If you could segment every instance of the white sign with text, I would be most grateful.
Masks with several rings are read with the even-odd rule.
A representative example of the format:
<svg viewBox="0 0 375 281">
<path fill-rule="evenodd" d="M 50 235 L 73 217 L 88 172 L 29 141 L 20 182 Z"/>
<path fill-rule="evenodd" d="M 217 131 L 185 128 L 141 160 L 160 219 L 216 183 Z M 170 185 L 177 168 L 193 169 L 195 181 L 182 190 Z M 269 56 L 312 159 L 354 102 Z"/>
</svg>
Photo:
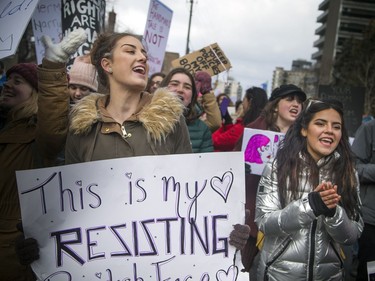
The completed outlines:
<svg viewBox="0 0 375 281">
<path fill-rule="evenodd" d="M 35 8 L 39 0 L 2 0 L 0 3 L 0 27 L 1 25 L 0 34 L 0 59 L 16 54 L 17 49 Z"/>
<path fill-rule="evenodd" d="M 136 157 L 106 160 L 34 170 L 16 171 L 25 237 L 36 237 L 40 250 L 40 259 L 33 263 L 32 267 L 39 279 L 52 281 L 79 280 L 139 280 L 221 280 L 248 280 L 248 274 L 241 273 L 240 255 L 227 241 L 234 224 L 244 222 L 245 183 L 242 152 L 231 152 L 227 153 L 215 153 Z"/>
<path fill-rule="evenodd" d="M 150 75 L 156 72 L 160 72 L 162 68 L 170 28 L 173 14 L 173 11 L 161 2 L 157 0 L 150 0 L 150 2 L 146 24 L 143 39 L 147 49 L 149 66 L 149 75 Z"/>
<path fill-rule="evenodd" d="M 33 15 L 31 19 L 32 24 L 35 43 L 35 48 L 37 60 L 37 64 L 41 64 L 45 53 L 45 49 L 42 40 L 42 36 L 46 35 L 50 37 L 53 43 L 58 44 L 62 39 L 61 13 L 61 0 L 39 0 L 38 4 L 35 9 Z"/>
</svg>

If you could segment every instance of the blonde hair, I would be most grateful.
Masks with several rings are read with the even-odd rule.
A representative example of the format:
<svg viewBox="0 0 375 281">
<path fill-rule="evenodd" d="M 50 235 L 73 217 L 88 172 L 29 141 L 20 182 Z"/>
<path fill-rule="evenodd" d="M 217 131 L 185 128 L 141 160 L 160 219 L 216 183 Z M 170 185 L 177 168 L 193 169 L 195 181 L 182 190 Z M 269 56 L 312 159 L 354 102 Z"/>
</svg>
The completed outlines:
<svg viewBox="0 0 375 281">
<path fill-rule="evenodd" d="M 20 104 L 13 107 L 8 113 L 8 114 L 12 119 L 13 120 L 18 120 L 20 119 L 32 117 L 32 116 L 37 114 L 38 108 L 38 92 L 36 89 L 32 88 L 32 92 L 30 98 Z"/>
</svg>

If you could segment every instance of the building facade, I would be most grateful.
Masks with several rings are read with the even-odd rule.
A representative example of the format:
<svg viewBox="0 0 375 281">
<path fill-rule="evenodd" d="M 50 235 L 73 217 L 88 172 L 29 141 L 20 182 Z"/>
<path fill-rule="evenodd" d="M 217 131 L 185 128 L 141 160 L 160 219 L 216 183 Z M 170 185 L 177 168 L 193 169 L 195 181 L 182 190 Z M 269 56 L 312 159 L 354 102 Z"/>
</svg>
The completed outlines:
<svg viewBox="0 0 375 281">
<path fill-rule="evenodd" d="M 371 19 L 375 17 L 375 0 L 323 0 L 319 6 L 319 10 L 323 12 L 317 17 L 317 22 L 321 24 L 314 33 L 320 37 L 314 42 L 314 46 L 318 49 L 312 56 L 311 58 L 316 61 L 315 66 L 319 74 L 318 79 L 319 85 L 329 85 L 332 81 L 332 72 L 335 59 L 340 52 L 345 40 L 351 38 L 362 39 L 363 32 L 368 25 Z"/>
<path fill-rule="evenodd" d="M 293 84 L 299 87 L 304 90 L 308 97 L 314 97 L 317 93 L 317 75 L 312 63 L 308 61 L 299 59 L 292 62 L 292 66 L 291 70 L 286 70 L 281 67 L 276 67 L 273 73 L 272 86 L 272 90 L 282 85 L 287 84 Z"/>
</svg>

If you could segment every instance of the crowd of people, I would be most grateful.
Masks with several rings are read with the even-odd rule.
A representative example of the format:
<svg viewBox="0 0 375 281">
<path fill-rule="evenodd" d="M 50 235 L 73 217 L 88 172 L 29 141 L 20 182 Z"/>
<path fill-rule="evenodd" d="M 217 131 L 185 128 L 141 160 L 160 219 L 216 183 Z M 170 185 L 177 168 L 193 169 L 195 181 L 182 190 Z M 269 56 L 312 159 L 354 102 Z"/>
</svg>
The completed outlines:
<svg viewBox="0 0 375 281">
<path fill-rule="evenodd" d="M 303 90 L 293 84 L 283 85 L 273 90 L 269 98 L 263 89 L 256 87 L 247 89 L 242 100 L 235 102 L 236 108 L 235 115 L 229 111 L 234 102 L 224 93 L 215 96 L 210 75 L 203 71 L 192 73 L 184 68 L 174 68 L 168 73 L 155 73 L 148 77 L 148 58 L 145 48 L 136 36 L 126 33 L 100 33 L 88 55 L 77 57 L 70 68 L 65 64 L 87 38 L 85 32 L 77 28 L 56 45 L 46 37 L 42 37 L 46 50 L 42 64 L 20 63 L 8 68 L 0 97 L 0 272 L 1 280 L 36 280 L 29 264 L 39 258 L 37 241 L 32 238 L 24 239 L 22 235 L 21 218 L 15 171 L 43 167 L 133 156 L 238 151 L 242 151 L 245 128 L 282 133 L 284 137 L 275 155 L 268 160 L 261 175 L 252 173 L 252 167 L 244 163 L 246 189 L 245 206 L 248 213 L 245 224 L 236 224 L 229 235 L 229 243 L 241 251 L 243 271 L 249 272 L 249 280 L 347 280 L 349 272 L 357 271 L 357 281 L 367 280 L 367 261 L 375 261 L 375 210 L 373 200 L 375 196 L 375 120 L 365 123 L 357 131 L 353 144 L 349 144 L 342 103 L 336 100 L 308 98 Z M 358 246 L 358 268 L 346 267 L 342 248 Z"/>
</svg>

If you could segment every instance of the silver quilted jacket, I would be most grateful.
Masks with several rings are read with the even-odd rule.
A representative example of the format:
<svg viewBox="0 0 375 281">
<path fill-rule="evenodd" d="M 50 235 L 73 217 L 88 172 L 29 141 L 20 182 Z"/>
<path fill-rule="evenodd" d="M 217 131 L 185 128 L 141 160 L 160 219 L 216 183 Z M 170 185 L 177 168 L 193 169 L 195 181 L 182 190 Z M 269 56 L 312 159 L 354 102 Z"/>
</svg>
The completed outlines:
<svg viewBox="0 0 375 281">
<path fill-rule="evenodd" d="M 303 172 L 303 177 L 300 181 L 302 195 L 301 199 L 290 202 L 285 208 L 281 209 L 278 192 L 276 161 L 270 161 L 266 166 L 259 184 L 256 202 L 256 209 L 255 220 L 259 228 L 265 235 L 263 247 L 260 253 L 260 262 L 257 272 L 258 280 L 272 280 L 283 281 L 312 280 L 316 281 L 321 280 L 343 280 L 343 259 L 341 252 L 340 244 L 347 245 L 355 243 L 362 233 L 363 227 L 362 219 L 359 214 L 356 220 L 349 219 L 344 209 L 338 205 L 334 217 L 315 216 L 308 201 L 308 193 L 313 191 L 314 187 L 310 186 L 306 180 L 307 170 Z M 332 155 L 322 159 L 318 162 L 320 182 L 323 180 L 330 181 L 329 171 L 334 162 L 339 160 L 339 153 Z"/>
</svg>

